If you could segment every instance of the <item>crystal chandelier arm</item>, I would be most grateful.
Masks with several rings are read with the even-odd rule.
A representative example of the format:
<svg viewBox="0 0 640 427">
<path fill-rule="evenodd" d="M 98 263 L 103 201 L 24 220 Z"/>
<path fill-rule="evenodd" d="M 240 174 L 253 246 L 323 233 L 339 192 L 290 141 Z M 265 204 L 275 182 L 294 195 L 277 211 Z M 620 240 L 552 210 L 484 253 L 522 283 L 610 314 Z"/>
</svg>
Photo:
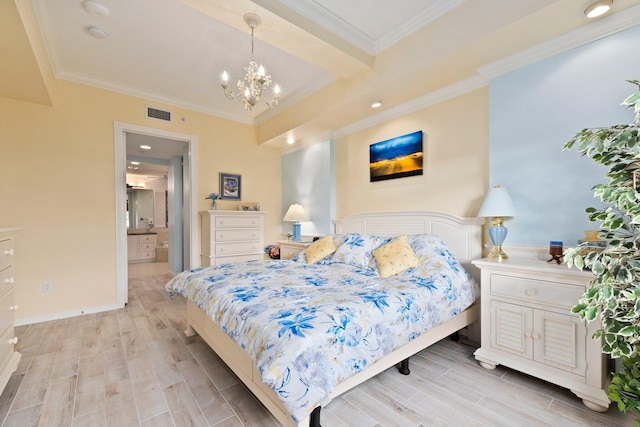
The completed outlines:
<svg viewBox="0 0 640 427">
<path fill-rule="evenodd" d="M 222 80 L 221 85 L 226 98 L 233 100 L 241 97 L 247 111 L 250 111 L 260 100 L 263 94 L 263 90 L 271 85 L 271 77 L 266 71 L 263 65 L 258 65 L 254 59 L 254 30 L 261 22 L 260 18 L 254 14 L 247 14 L 243 17 L 245 22 L 249 27 L 251 31 L 251 57 L 248 65 L 245 69 L 245 76 L 243 80 L 238 80 L 237 84 L 238 92 L 229 89 L 229 74 L 225 71 L 222 75 Z M 278 105 L 279 101 L 280 88 L 277 84 L 274 88 L 274 97 L 269 101 L 263 99 L 268 107 L 272 108 Z"/>
</svg>

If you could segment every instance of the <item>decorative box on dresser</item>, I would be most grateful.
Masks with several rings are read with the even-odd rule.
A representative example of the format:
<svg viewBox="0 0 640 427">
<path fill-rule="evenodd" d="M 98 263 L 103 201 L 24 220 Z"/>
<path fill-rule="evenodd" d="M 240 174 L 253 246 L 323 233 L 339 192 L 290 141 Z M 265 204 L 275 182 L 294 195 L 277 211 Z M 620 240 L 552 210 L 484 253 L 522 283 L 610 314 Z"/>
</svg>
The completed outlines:
<svg viewBox="0 0 640 427">
<path fill-rule="evenodd" d="M 21 353 L 14 351 L 14 346 L 18 343 L 18 338 L 14 336 L 14 313 L 17 309 L 17 305 L 15 305 L 13 300 L 14 288 L 14 275 L 15 235 L 18 229 L 12 228 L 0 228 L 0 393 L 3 391 L 12 373 L 15 372 L 21 357 Z"/>
<path fill-rule="evenodd" d="M 594 275 L 590 272 L 537 260 L 505 260 L 501 262 L 486 259 L 472 261 L 481 270 L 481 347 L 475 353 L 475 357 L 484 368 L 493 369 L 500 364 L 569 389 L 580 398 L 588 408 L 601 412 L 606 411 L 610 403 L 606 391 L 610 380 L 608 367 L 609 359 L 601 352 L 602 342 L 591 338 L 600 325 L 597 321 L 588 323 L 571 312 L 571 308 L 578 303 L 580 296 L 586 291 Z"/>
<path fill-rule="evenodd" d="M 280 259 L 285 260 L 290 259 L 296 256 L 300 252 L 304 250 L 314 242 L 308 241 L 297 241 L 283 240 L 277 242 L 280 247 Z"/>
<path fill-rule="evenodd" d="M 252 260 L 260 260 L 264 258 L 264 216 L 267 212 L 257 211 L 208 210 L 200 213 L 201 227 L 201 266 L 215 266 L 228 263 L 242 262 Z"/>
</svg>

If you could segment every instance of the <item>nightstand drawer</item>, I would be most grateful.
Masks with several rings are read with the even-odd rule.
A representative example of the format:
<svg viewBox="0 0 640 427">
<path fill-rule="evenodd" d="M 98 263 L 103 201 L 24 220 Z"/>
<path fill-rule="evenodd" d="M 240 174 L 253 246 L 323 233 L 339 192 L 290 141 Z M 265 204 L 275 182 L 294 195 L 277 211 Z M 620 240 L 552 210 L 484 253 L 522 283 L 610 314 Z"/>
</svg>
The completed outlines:
<svg viewBox="0 0 640 427">
<path fill-rule="evenodd" d="M 491 279 L 491 295 L 493 296 L 506 298 L 555 306 L 570 308 L 577 304 L 579 299 L 585 291 L 585 287 L 552 282 L 548 282 L 537 280 L 531 280 L 519 277 L 492 274 Z"/>
<path fill-rule="evenodd" d="M 258 241 L 261 236 L 261 230 L 258 228 L 254 229 L 236 229 L 220 230 L 216 231 L 215 236 L 215 240 L 218 242 L 241 241 Z"/>
</svg>

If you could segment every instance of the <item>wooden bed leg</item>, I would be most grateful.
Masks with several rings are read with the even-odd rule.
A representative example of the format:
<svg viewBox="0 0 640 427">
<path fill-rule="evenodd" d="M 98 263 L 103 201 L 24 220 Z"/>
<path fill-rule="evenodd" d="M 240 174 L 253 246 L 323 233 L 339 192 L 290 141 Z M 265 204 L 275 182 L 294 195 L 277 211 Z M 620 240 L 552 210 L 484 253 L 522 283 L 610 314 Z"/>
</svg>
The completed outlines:
<svg viewBox="0 0 640 427">
<path fill-rule="evenodd" d="M 449 336 L 450 339 L 455 342 L 458 342 L 460 338 L 459 337 L 459 333 L 457 332 L 455 332 Z"/>
<path fill-rule="evenodd" d="M 321 406 L 318 406 L 311 412 L 310 417 L 309 427 L 321 427 L 320 420 L 320 418 Z"/>
<path fill-rule="evenodd" d="M 400 362 L 399 372 L 404 375 L 408 375 L 410 374 L 409 363 L 409 358 L 407 358 Z"/>
<path fill-rule="evenodd" d="M 184 332 L 185 336 L 190 337 L 197 335 L 197 333 L 192 327 L 190 324 L 188 324 L 186 329 Z"/>
</svg>

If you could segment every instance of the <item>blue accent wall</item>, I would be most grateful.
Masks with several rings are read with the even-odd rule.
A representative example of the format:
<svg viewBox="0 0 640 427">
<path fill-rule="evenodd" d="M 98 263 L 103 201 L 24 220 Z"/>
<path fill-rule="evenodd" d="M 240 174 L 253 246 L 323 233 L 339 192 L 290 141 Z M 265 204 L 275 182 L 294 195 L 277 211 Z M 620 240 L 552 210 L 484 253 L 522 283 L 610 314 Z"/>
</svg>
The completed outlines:
<svg viewBox="0 0 640 427">
<path fill-rule="evenodd" d="M 282 171 L 282 217 L 286 212 L 289 206 L 294 203 L 300 203 L 307 211 L 311 221 L 301 223 L 301 232 L 303 236 L 319 236 L 333 233 L 332 221 L 335 215 L 335 148 L 333 140 L 328 139 L 288 154 L 283 155 L 281 163 Z M 283 223 L 283 233 L 291 233 L 291 223 Z"/>
<path fill-rule="evenodd" d="M 504 245 L 548 245 L 551 240 L 563 241 L 565 247 L 575 245 L 587 229 L 598 229 L 598 224 L 589 222 L 584 208 L 601 206 L 599 200 L 593 198 L 592 185 L 604 182 L 606 169 L 595 164 L 588 158 L 580 157 L 575 150 L 563 151 L 562 146 L 580 129 L 629 123 L 634 119 L 633 112 L 619 105 L 636 88 L 625 80 L 640 79 L 640 25 L 630 29 L 505 74 L 490 81 L 490 185 L 501 185 L 507 188 L 513 199 L 518 216 L 504 221 L 510 232 Z"/>
</svg>

